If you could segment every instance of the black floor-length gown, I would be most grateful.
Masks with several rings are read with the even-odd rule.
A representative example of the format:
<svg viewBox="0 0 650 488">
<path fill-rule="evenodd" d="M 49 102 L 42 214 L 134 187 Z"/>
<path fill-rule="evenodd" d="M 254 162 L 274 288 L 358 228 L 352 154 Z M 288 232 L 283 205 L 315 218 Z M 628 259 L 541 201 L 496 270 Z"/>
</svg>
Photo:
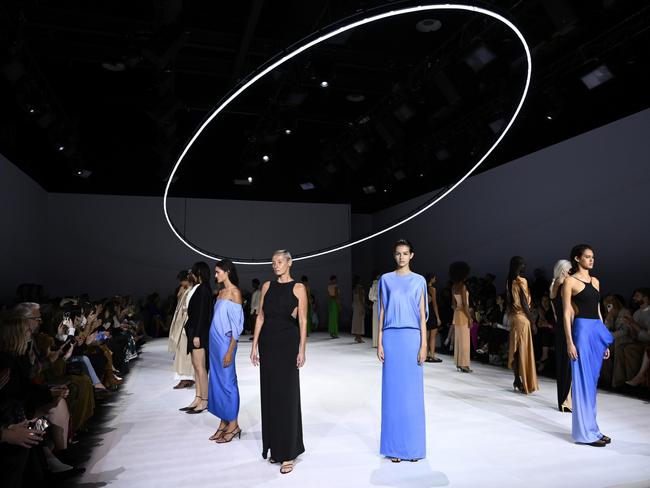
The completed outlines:
<svg viewBox="0 0 650 488">
<path fill-rule="evenodd" d="M 558 407 L 561 411 L 562 406 L 570 392 L 572 380 L 571 360 L 568 355 L 565 330 L 564 327 L 564 312 L 561 294 L 563 288 L 560 286 L 557 291 L 556 297 L 552 300 L 557 319 L 555 333 L 555 351 L 556 371 L 557 387 Z"/>
<path fill-rule="evenodd" d="M 299 303 L 293 292 L 295 281 L 284 283 L 271 281 L 270 286 L 264 297 L 263 311 L 264 321 L 259 340 L 261 408 L 263 449 L 262 454 L 265 459 L 269 450 L 272 459 L 279 462 L 292 460 L 305 451 L 303 444 L 300 396 L 299 373 L 296 363 L 300 340 L 298 322 L 292 315 Z"/>
</svg>

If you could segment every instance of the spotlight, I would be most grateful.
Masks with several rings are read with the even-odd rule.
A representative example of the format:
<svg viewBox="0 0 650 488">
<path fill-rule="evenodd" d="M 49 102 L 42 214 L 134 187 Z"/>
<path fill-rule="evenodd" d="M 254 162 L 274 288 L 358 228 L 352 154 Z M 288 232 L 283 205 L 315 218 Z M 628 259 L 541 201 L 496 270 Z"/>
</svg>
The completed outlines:
<svg viewBox="0 0 650 488">
<path fill-rule="evenodd" d="M 375 193 L 376 191 L 376 190 L 375 186 L 371 185 L 367 185 L 369 186 L 364 186 L 363 189 L 364 193 L 369 194 Z"/>
<path fill-rule="evenodd" d="M 365 95 L 358 93 L 351 93 L 346 96 L 346 100 L 350 102 L 356 103 L 361 102 L 365 100 Z"/>
<path fill-rule="evenodd" d="M 92 171 L 85 169 L 80 169 L 82 168 L 75 170 L 75 176 L 86 179 L 87 178 L 92 175 Z"/>
<path fill-rule="evenodd" d="M 262 158 L 262 159 L 264 162 L 268 162 L 270 159 L 271 158 L 267 155 L 263 155 Z"/>
<path fill-rule="evenodd" d="M 313 183 L 309 182 L 304 182 L 306 183 L 300 183 L 300 186 L 302 190 L 311 190 L 315 188 L 315 186 Z"/>
<path fill-rule="evenodd" d="M 441 28 L 442 24 L 440 20 L 436 19 L 427 18 L 417 22 L 416 26 L 416 30 L 424 33 L 431 32 L 435 32 Z"/>
<path fill-rule="evenodd" d="M 64 151 L 65 147 L 64 145 L 58 145 L 57 148 L 58 151 Z"/>
<path fill-rule="evenodd" d="M 546 115 L 546 119 L 550 121 L 553 120 L 553 116 L 551 114 L 547 114 L 549 115 Z"/>
<path fill-rule="evenodd" d="M 252 183 L 253 182 L 253 178 L 249 176 L 247 179 L 249 183 Z"/>
<path fill-rule="evenodd" d="M 326 81 L 324 80 L 320 82 L 320 87 L 323 88 L 327 88 L 329 85 L 330 84 Z"/>
<path fill-rule="evenodd" d="M 284 131 L 286 135 L 290 135 L 292 132 L 292 130 L 288 128 L 286 129 L 284 130 L 286 131 Z"/>
</svg>

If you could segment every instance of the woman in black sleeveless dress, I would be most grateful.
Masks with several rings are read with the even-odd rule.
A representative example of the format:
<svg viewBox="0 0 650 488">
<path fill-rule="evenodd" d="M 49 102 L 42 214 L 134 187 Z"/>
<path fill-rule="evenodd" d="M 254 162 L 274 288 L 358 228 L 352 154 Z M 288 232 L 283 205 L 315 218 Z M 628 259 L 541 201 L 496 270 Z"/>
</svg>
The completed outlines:
<svg viewBox="0 0 650 488">
<path fill-rule="evenodd" d="M 559 260 L 554 267 L 554 277 L 550 289 L 550 296 L 556 322 L 555 329 L 555 356 L 557 391 L 558 407 L 561 412 L 571 412 L 572 407 L 571 396 L 571 378 L 572 374 L 571 365 L 571 361 L 567 352 L 567 344 L 564 323 L 562 299 L 562 286 L 571 268 L 571 263 L 567 260 Z"/>
<path fill-rule="evenodd" d="M 299 369 L 305 362 L 306 328 L 307 324 L 307 297 L 305 285 L 296 282 L 290 277 L 291 255 L 286 251 L 277 251 L 272 258 L 273 268 L 277 280 L 264 283 L 261 293 L 260 307 L 255 326 L 251 357 L 253 365 L 260 365 L 260 380 L 262 435 L 263 446 L 262 455 L 266 460 L 269 449 L 271 463 L 281 462 L 280 473 L 286 474 L 292 471 L 294 459 L 304 451 L 300 399 Z"/>
</svg>

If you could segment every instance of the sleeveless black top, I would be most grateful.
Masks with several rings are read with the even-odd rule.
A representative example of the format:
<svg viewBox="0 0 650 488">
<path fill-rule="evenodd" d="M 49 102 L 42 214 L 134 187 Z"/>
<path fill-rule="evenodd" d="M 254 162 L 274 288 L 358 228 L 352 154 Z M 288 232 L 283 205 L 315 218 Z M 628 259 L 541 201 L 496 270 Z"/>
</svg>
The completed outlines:
<svg viewBox="0 0 650 488">
<path fill-rule="evenodd" d="M 578 308 L 578 312 L 575 318 L 599 319 L 598 309 L 600 300 L 600 292 L 593 286 L 591 282 L 585 282 L 574 277 L 576 279 L 586 285 L 580 292 L 571 298 Z"/>
<path fill-rule="evenodd" d="M 295 280 L 285 283 L 280 283 L 276 281 L 271 281 L 269 288 L 265 294 L 263 307 L 264 317 L 264 326 L 261 330 L 269 332 L 285 330 L 297 330 L 298 320 L 291 315 L 298 305 L 298 300 L 293 291 L 295 284 Z"/>
</svg>

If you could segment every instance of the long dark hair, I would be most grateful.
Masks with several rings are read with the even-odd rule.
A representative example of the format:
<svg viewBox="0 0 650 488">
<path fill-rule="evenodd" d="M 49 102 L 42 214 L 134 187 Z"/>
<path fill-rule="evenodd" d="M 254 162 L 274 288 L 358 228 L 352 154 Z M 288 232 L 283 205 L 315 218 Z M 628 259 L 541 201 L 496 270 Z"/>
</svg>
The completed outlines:
<svg viewBox="0 0 650 488">
<path fill-rule="evenodd" d="M 398 246 L 405 246 L 409 248 L 409 253 L 414 253 L 414 249 L 413 246 L 410 241 L 409 241 L 405 239 L 400 239 L 395 242 L 393 249 L 394 253 Z"/>
<path fill-rule="evenodd" d="M 587 244 L 580 244 L 573 247 L 571 251 L 570 256 L 571 269 L 568 274 L 573 275 L 578 271 L 578 264 L 575 258 L 580 258 L 586 250 L 590 250 L 595 253 L 593 247 Z"/>
<path fill-rule="evenodd" d="M 525 265 L 525 261 L 523 257 L 519 256 L 513 256 L 510 261 L 508 274 L 507 278 L 506 289 L 506 302 L 509 309 L 513 303 L 512 290 L 512 285 L 514 281 L 519 275 L 523 266 Z"/>
<path fill-rule="evenodd" d="M 194 263 L 191 269 L 192 274 L 203 284 L 210 286 L 210 268 L 204 261 Z"/>
<path fill-rule="evenodd" d="M 238 276 L 237 271 L 233 262 L 227 258 L 222 260 L 221 260 L 216 263 L 216 267 L 217 267 L 228 274 L 231 283 L 238 287 L 239 285 L 239 280 Z"/>
<path fill-rule="evenodd" d="M 449 277 L 453 283 L 464 282 L 469 275 L 470 271 L 470 267 L 467 263 L 462 261 L 458 261 L 451 264 L 449 270 Z"/>
</svg>

